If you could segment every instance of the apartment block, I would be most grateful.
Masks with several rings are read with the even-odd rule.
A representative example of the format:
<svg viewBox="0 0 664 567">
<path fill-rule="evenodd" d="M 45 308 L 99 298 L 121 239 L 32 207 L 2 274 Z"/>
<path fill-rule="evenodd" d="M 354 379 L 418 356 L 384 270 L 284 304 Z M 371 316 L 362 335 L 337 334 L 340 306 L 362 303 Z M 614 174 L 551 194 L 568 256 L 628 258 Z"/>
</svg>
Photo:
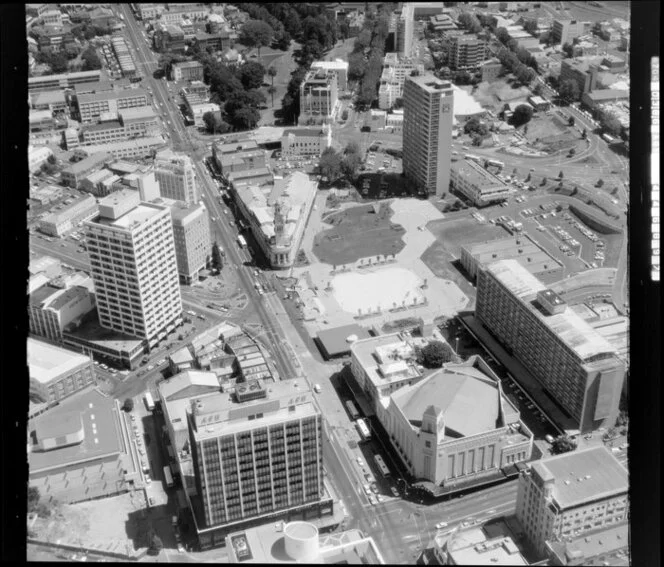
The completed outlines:
<svg viewBox="0 0 664 567">
<path fill-rule="evenodd" d="M 185 80 L 194 81 L 196 80 L 203 81 L 203 65 L 197 61 L 189 61 L 183 62 L 173 63 L 171 70 L 171 79 L 174 81 L 180 81 Z"/>
<path fill-rule="evenodd" d="M 571 43 L 576 38 L 588 34 L 591 29 L 592 23 L 575 20 L 553 20 L 552 35 L 554 42 L 563 45 L 567 43 Z"/>
<path fill-rule="evenodd" d="M 96 378 L 93 363 L 90 357 L 75 353 L 40 340 L 27 338 L 27 358 L 30 380 L 30 396 L 46 403 L 59 401 L 95 382 Z"/>
<path fill-rule="evenodd" d="M 337 76 L 337 84 L 339 91 L 345 91 L 347 88 L 347 84 L 348 62 L 341 59 L 337 59 L 334 61 L 316 61 L 311 64 L 311 69 L 321 69 L 335 72 Z"/>
<path fill-rule="evenodd" d="M 200 193 L 196 181 L 196 177 L 194 165 L 190 157 L 185 154 L 178 154 L 169 149 L 156 153 L 154 164 L 154 171 L 156 179 L 159 184 L 160 192 L 161 196 L 166 198 L 184 202 L 190 204 L 194 204 L 198 202 L 200 198 Z"/>
<path fill-rule="evenodd" d="M 311 69 L 306 75 L 300 87 L 300 113 L 298 117 L 298 125 L 327 123 L 331 120 L 338 106 L 338 95 L 337 74 L 335 70 L 321 69 Z"/>
<path fill-rule="evenodd" d="M 405 176 L 423 193 L 439 195 L 448 191 L 450 182 L 451 148 L 452 141 L 454 92 L 451 82 L 437 80 L 432 74 L 407 77 L 404 85 L 403 168 Z"/>
<path fill-rule="evenodd" d="M 148 106 L 149 102 L 147 92 L 142 89 L 134 88 L 118 91 L 112 91 L 98 92 L 87 94 L 80 94 L 77 98 L 80 120 L 84 123 L 94 122 L 100 119 L 101 115 L 107 113 L 116 114 L 123 109 Z"/>
<path fill-rule="evenodd" d="M 322 434 L 322 417 L 313 402 L 312 395 L 304 381 L 297 379 L 269 384 L 269 389 L 256 380 L 238 384 L 233 394 L 223 393 L 191 399 L 191 413 L 187 414 L 190 444 L 195 475 L 196 495 L 189 497 L 200 545 L 203 549 L 223 545 L 226 535 L 235 530 L 297 514 L 314 517 L 332 513 L 332 501 L 324 497 Z"/>
<path fill-rule="evenodd" d="M 481 64 L 485 59 L 487 50 L 485 41 L 474 36 L 466 35 L 468 36 L 458 36 L 451 39 L 449 49 L 449 54 L 448 64 L 451 70 L 475 70 L 479 68 Z"/>
<path fill-rule="evenodd" d="M 414 8 L 412 3 L 408 2 L 404 3 L 396 24 L 395 43 L 397 52 L 405 57 L 411 57 L 413 42 L 414 20 Z"/>
<path fill-rule="evenodd" d="M 628 472 L 606 447 L 602 445 L 586 449 L 578 450 L 533 462 L 520 476 L 517 495 L 516 515 L 527 537 L 541 555 L 547 553 L 547 542 L 564 540 L 581 536 L 595 530 L 616 526 L 628 520 L 629 509 L 628 484 Z"/>
<path fill-rule="evenodd" d="M 489 172 L 476 162 L 469 160 L 459 160 L 451 167 L 450 181 L 453 188 L 468 199 L 475 205 L 479 207 L 486 206 L 497 202 L 504 201 L 508 198 L 510 191 L 509 187 L 502 182 L 497 176 Z"/>
<path fill-rule="evenodd" d="M 476 317 L 508 351 L 520 361 L 541 384 L 562 409 L 578 423 L 578 429 L 586 433 L 602 427 L 613 427 L 618 414 L 618 406 L 625 373 L 625 364 L 616 355 L 615 348 L 575 312 L 555 293 L 534 276 L 515 259 L 505 259 L 490 264 L 478 272 Z"/>
<path fill-rule="evenodd" d="M 142 339 L 147 348 L 152 349 L 181 323 L 182 308 L 170 208 L 150 203 L 141 203 L 139 192 L 125 189 L 111 194 L 99 202 L 99 216 L 86 223 L 88 250 L 97 299 L 99 321 L 102 327 Z"/>
<path fill-rule="evenodd" d="M 423 66 L 410 58 L 402 56 L 395 52 L 390 52 L 385 55 L 383 62 L 383 71 L 380 79 L 379 92 L 379 108 L 385 110 L 390 109 L 395 103 L 397 98 L 401 97 L 403 93 L 403 87 L 406 77 L 410 75 L 413 71 L 424 72 Z"/>
</svg>

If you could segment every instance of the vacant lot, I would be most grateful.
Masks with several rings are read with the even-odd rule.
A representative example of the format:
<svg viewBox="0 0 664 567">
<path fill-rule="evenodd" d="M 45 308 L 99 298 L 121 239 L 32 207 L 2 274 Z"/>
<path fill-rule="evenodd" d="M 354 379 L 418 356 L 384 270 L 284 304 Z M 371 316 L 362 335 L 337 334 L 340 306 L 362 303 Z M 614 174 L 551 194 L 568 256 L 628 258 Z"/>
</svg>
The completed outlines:
<svg viewBox="0 0 664 567">
<path fill-rule="evenodd" d="M 496 109 L 502 109 L 503 104 L 521 99 L 525 101 L 532 92 L 526 87 L 520 87 L 514 88 L 504 79 L 500 79 L 492 82 L 483 82 L 479 84 L 477 90 L 473 93 L 473 97 L 483 106 L 490 106 Z"/>
<path fill-rule="evenodd" d="M 334 226 L 316 236 L 314 240 L 314 253 L 321 262 L 333 265 L 340 265 L 355 262 L 361 258 L 398 253 L 404 248 L 405 244 L 402 239 L 405 229 L 399 225 L 393 224 L 390 220 L 393 213 L 389 203 L 383 203 L 379 206 L 369 205 L 350 208 L 338 213 L 334 213 L 325 218 L 325 222 Z"/>
</svg>

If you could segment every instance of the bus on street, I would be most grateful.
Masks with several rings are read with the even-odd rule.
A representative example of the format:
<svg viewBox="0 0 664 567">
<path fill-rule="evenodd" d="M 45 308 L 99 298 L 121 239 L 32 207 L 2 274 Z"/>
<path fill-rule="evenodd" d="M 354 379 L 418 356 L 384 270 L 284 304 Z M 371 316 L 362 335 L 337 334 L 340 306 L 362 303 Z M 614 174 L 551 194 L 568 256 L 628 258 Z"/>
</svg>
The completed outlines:
<svg viewBox="0 0 664 567">
<path fill-rule="evenodd" d="M 357 426 L 361 437 L 363 441 L 369 440 L 371 437 L 370 430 L 367 423 L 366 419 L 362 418 L 356 421 Z"/>
<path fill-rule="evenodd" d="M 360 414 L 352 400 L 348 400 L 347 402 L 346 400 L 346 406 L 352 420 L 354 421 L 360 417 Z"/>
<path fill-rule="evenodd" d="M 145 405 L 149 411 L 153 411 L 153 410 L 155 406 L 152 396 L 150 392 L 146 392 L 144 396 Z"/>
<path fill-rule="evenodd" d="M 374 456 L 374 460 L 379 470 L 384 477 L 390 476 L 390 472 L 383 459 L 380 455 L 376 454 Z"/>
<path fill-rule="evenodd" d="M 243 235 L 238 235 L 237 240 L 237 242 L 240 248 L 245 248 L 247 245 L 246 241 Z"/>
<path fill-rule="evenodd" d="M 168 488 L 172 487 L 174 484 L 173 479 L 170 468 L 168 465 L 163 467 L 164 479 Z"/>
</svg>

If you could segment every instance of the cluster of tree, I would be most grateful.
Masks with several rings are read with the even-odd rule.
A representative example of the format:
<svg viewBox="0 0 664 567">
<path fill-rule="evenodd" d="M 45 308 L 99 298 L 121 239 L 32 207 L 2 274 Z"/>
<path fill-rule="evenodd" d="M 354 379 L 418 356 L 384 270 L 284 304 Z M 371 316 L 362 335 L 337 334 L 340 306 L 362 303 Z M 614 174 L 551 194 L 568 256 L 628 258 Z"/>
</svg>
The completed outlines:
<svg viewBox="0 0 664 567">
<path fill-rule="evenodd" d="M 80 41 L 92 39 L 97 36 L 109 35 L 111 32 L 110 28 L 100 26 L 96 26 L 89 23 L 83 23 L 73 27 L 70 32 Z"/>
<path fill-rule="evenodd" d="M 511 124 L 516 127 L 518 127 L 528 123 L 532 119 L 533 113 L 533 108 L 529 105 L 525 104 L 521 104 L 515 108 L 514 112 L 511 118 Z"/>
<path fill-rule="evenodd" d="M 566 435 L 560 435 L 553 440 L 551 447 L 551 451 L 553 455 L 557 455 L 575 450 L 577 447 L 577 443 L 568 436 Z"/>
<path fill-rule="evenodd" d="M 219 271 L 223 268 L 223 261 L 222 257 L 221 250 L 217 242 L 215 241 L 212 248 L 211 265 L 212 269 Z"/>
<path fill-rule="evenodd" d="M 100 59 L 95 48 L 91 45 L 81 54 L 81 58 L 83 62 L 82 69 L 84 71 L 93 70 L 97 70 L 102 68 L 102 64 Z"/>
<path fill-rule="evenodd" d="M 341 153 L 331 147 L 326 148 L 323 152 L 319 161 L 318 167 L 321 175 L 328 178 L 329 182 L 335 182 L 342 178 L 352 181 L 355 177 L 362 161 L 361 149 L 356 142 L 351 141 L 344 149 Z"/>
<path fill-rule="evenodd" d="M 498 21 L 496 17 L 489 14 L 477 14 L 477 18 L 481 25 L 488 28 L 492 31 L 496 30 L 498 25 Z"/>
<path fill-rule="evenodd" d="M 154 533 L 151 533 L 149 537 L 149 544 L 147 553 L 152 556 L 155 556 L 159 554 L 163 548 L 163 543 L 160 537 Z"/>
<path fill-rule="evenodd" d="M 433 340 L 423 347 L 416 350 L 416 355 L 418 363 L 428 368 L 439 368 L 445 363 L 452 361 L 456 356 L 449 344 Z"/>
<path fill-rule="evenodd" d="M 461 25 L 463 27 L 471 33 L 478 33 L 482 31 L 482 24 L 478 18 L 478 17 L 473 14 L 466 12 L 461 12 L 458 18 L 458 21 Z"/>
<path fill-rule="evenodd" d="M 464 126 L 464 133 L 472 135 L 478 135 L 482 137 L 482 138 L 488 135 L 489 129 L 486 124 L 483 124 L 477 117 L 473 117 L 466 122 Z"/>
<path fill-rule="evenodd" d="M 39 63 L 48 65 L 54 74 L 67 72 L 69 65 L 68 58 L 65 52 L 59 51 L 61 52 L 41 52 L 36 55 L 35 60 Z"/>
<path fill-rule="evenodd" d="M 240 37 L 240 41 L 246 45 L 258 47 L 259 51 L 261 46 L 271 45 L 273 41 L 278 49 L 286 50 L 290 47 L 291 36 L 286 30 L 283 21 L 273 16 L 266 8 L 267 4 L 251 3 L 236 4 L 241 10 L 249 14 L 251 19 L 245 23 L 242 29 Z M 253 43 L 254 40 L 269 39 L 269 43 L 257 44 Z M 264 28 L 253 23 L 247 27 L 250 22 L 257 22 L 259 21 L 268 28 Z M 269 27 L 269 34 L 267 31 Z"/>
<path fill-rule="evenodd" d="M 537 62 L 528 51 L 522 48 L 518 48 L 515 52 L 507 48 L 503 47 L 497 52 L 497 57 L 504 66 L 515 75 L 516 78 L 523 84 L 530 84 L 536 77 Z"/>
<path fill-rule="evenodd" d="M 568 42 L 566 42 L 566 43 L 562 45 L 562 51 L 565 55 L 566 58 L 572 58 L 574 53 L 574 48 L 572 44 Z"/>
<path fill-rule="evenodd" d="M 130 412 L 134 409 L 134 402 L 132 398 L 126 398 L 124 401 L 122 408 L 125 412 L 129 413 Z"/>
<path fill-rule="evenodd" d="M 561 102 L 568 104 L 578 101 L 580 98 L 580 90 L 578 84 L 575 80 L 567 79 L 562 81 L 559 85 L 558 90 L 558 95 Z"/>
<path fill-rule="evenodd" d="M 365 17 L 362 30 L 356 39 L 353 50 L 348 59 L 349 63 L 348 78 L 352 81 L 359 81 L 360 83 L 356 100 L 356 106 L 361 109 L 369 108 L 377 98 L 378 86 L 380 79 L 387 38 L 389 33 L 390 5 L 381 5 L 377 12 L 368 11 Z"/>
<path fill-rule="evenodd" d="M 29 486 L 27 491 L 28 509 L 28 513 L 37 513 L 41 517 L 49 517 L 51 514 L 51 509 L 45 502 L 41 501 L 41 496 L 38 487 L 33 486 Z"/>
<path fill-rule="evenodd" d="M 603 131 L 614 137 L 619 137 L 623 130 L 622 126 L 616 115 L 612 111 L 602 109 L 597 112 L 597 119 Z"/>
<path fill-rule="evenodd" d="M 243 44 L 250 47 L 257 47 L 259 57 L 260 55 L 260 48 L 271 45 L 274 37 L 274 29 L 268 24 L 261 20 L 254 20 L 250 19 L 242 26 L 239 37 L 239 41 Z"/>
</svg>

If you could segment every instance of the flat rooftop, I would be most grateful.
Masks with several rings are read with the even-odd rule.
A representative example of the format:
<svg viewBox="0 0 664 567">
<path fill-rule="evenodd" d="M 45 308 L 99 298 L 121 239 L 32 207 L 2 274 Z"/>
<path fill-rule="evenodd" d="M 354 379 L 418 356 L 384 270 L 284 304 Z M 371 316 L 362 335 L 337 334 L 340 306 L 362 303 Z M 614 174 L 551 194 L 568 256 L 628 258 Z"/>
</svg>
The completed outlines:
<svg viewBox="0 0 664 567">
<path fill-rule="evenodd" d="M 110 100 L 143 96 L 147 97 L 147 93 L 145 90 L 138 88 L 132 88 L 116 91 L 106 91 L 87 94 L 82 94 L 78 96 L 79 105 L 94 102 L 100 102 L 106 100 Z"/>
<path fill-rule="evenodd" d="M 90 364 L 90 358 L 79 353 L 73 352 L 33 338 L 28 338 L 27 349 L 28 364 L 30 377 L 42 383 L 47 383 L 55 378 L 68 373 L 86 364 Z"/>
<path fill-rule="evenodd" d="M 478 538 L 468 545 L 463 545 L 467 543 L 463 538 L 463 532 L 457 536 L 452 536 L 448 545 L 448 552 L 455 565 L 496 565 L 523 566 L 530 565 L 522 555 L 513 540 L 509 537 L 502 536 L 492 539 L 486 539 L 481 542 L 477 541 Z"/>
<path fill-rule="evenodd" d="M 141 348 L 142 343 L 142 339 L 123 333 L 121 333 L 102 327 L 99 323 L 96 317 L 91 317 L 89 321 L 84 322 L 80 327 L 75 330 L 64 333 L 65 337 L 71 337 L 79 340 L 85 343 L 89 343 L 109 351 L 116 353 L 131 353 Z"/>
<path fill-rule="evenodd" d="M 586 561 L 578 564 L 589 565 L 588 561 L 595 557 L 607 554 L 628 548 L 630 544 L 630 532 L 628 523 L 624 523 L 619 525 L 584 533 L 583 535 L 569 542 L 548 542 L 554 552 L 567 564 L 567 560 L 576 560 L 583 559 Z M 624 563 L 615 563 L 611 562 L 612 565 L 629 565 L 628 560 Z"/>
<path fill-rule="evenodd" d="M 144 223 L 153 218 L 162 212 L 163 208 L 149 203 L 141 203 L 133 209 L 116 219 L 112 219 L 100 217 L 94 222 L 98 224 L 125 229 L 132 229 L 139 225 Z"/>
<path fill-rule="evenodd" d="M 327 356 L 331 357 L 350 352 L 352 342 L 370 337 L 368 331 L 357 324 L 351 324 L 321 331 L 318 334 L 318 339 Z M 350 343 L 347 341 L 348 337 L 355 337 Z"/>
<path fill-rule="evenodd" d="M 627 492 L 629 487 L 627 470 L 604 445 L 581 450 L 577 450 L 537 461 L 531 465 L 532 469 L 538 473 L 542 478 L 552 478 L 556 480 L 553 489 L 553 498 L 561 509 L 571 508 L 593 500 L 610 498 Z"/>
<path fill-rule="evenodd" d="M 513 259 L 506 259 L 489 264 L 486 268 L 499 282 L 520 300 L 528 305 L 532 312 L 562 340 L 581 360 L 585 360 L 596 355 L 606 353 L 616 354 L 614 347 L 568 306 L 560 313 L 546 316 L 531 304 L 539 292 L 548 288 L 517 261 Z"/>
<path fill-rule="evenodd" d="M 422 89 L 429 93 L 436 93 L 441 92 L 446 95 L 450 95 L 454 92 L 452 82 L 440 80 L 431 74 L 423 74 L 416 76 L 410 76 L 405 80 L 411 81 L 418 85 Z"/>
<path fill-rule="evenodd" d="M 465 179 L 481 190 L 485 189 L 504 188 L 505 190 L 509 189 L 494 175 L 475 162 L 470 160 L 459 160 L 452 166 L 459 176 Z"/>
<path fill-rule="evenodd" d="M 535 274 L 561 266 L 559 262 L 536 244 L 527 234 L 520 235 L 467 245 L 466 249 L 473 258 L 481 264 L 488 263 L 503 259 L 515 259 L 531 273 Z"/>
<path fill-rule="evenodd" d="M 32 445 L 28 453 L 28 458 L 31 475 L 36 473 L 54 468 L 87 461 L 109 455 L 118 454 L 121 450 L 120 435 L 117 411 L 114 399 L 105 397 L 95 390 L 91 390 L 67 398 L 58 405 L 28 422 L 28 430 L 32 432 L 38 429 L 46 420 L 47 424 L 60 417 L 64 420 L 73 413 L 78 413 L 81 417 L 84 430 L 84 440 L 79 444 L 43 452 L 33 450 Z"/>
</svg>

